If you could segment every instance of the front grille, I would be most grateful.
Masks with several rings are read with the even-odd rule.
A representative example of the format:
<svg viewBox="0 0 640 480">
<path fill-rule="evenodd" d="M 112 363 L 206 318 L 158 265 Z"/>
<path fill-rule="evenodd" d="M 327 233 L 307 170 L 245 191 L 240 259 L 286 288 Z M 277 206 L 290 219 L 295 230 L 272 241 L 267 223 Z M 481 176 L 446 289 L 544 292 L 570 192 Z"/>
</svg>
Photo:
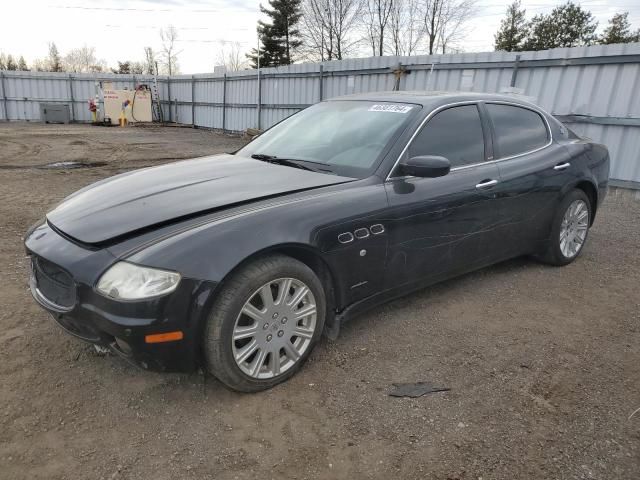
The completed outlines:
<svg viewBox="0 0 640 480">
<path fill-rule="evenodd" d="M 76 299 L 76 291 L 74 282 L 71 276 L 61 268 L 54 264 L 40 257 L 32 256 L 32 270 L 34 283 L 40 295 L 53 305 L 69 309 L 75 305 Z"/>
</svg>

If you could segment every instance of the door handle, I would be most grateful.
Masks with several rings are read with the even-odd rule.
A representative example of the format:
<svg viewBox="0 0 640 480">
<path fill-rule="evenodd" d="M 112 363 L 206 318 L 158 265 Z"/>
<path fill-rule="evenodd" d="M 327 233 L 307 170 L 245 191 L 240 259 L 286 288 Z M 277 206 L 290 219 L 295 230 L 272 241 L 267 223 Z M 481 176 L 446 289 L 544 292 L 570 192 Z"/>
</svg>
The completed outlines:
<svg viewBox="0 0 640 480">
<path fill-rule="evenodd" d="M 476 184 L 476 189 L 487 189 L 492 187 L 498 184 L 498 180 L 492 179 L 494 180 L 486 180 L 480 183 Z"/>
<path fill-rule="evenodd" d="M 565 163 L 558 164 L 552 168 L 557 171 L 561 171 L 566 169 L 571 166 L 569 162 L 563 162 Z"/>
</svg>

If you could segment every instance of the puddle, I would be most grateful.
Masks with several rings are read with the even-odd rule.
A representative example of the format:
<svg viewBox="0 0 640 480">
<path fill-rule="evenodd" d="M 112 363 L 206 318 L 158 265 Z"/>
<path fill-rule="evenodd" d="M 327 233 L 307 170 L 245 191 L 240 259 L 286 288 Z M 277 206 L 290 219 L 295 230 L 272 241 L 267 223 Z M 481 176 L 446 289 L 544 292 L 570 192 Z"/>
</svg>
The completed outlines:
<svg viewBox="0 0 640 480">
<path fill-rule="evenodd" d="M 106 166 L 108 162 L 90 162 L 68 161 L 63 161 L 40 165 L 0 165 L 0 169 L 31 169 L 64 170 L 99 167 Z"/>
<path fill-rule="evenodd" d="M 98 167 L 106 165 L 106 162 L 88 162 L 66 161 L 56 162 L 43 165 L 36 167 L 42 169 L 70 169 L 87 168 Z"/>
</svg>

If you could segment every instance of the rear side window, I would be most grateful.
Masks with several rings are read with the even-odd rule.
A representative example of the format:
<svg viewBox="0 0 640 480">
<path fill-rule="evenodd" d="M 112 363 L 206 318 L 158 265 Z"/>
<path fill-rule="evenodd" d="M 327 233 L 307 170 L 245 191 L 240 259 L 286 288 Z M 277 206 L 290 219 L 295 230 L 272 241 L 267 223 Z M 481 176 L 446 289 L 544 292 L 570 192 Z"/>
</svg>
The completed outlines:
<svg viewBox="0 0 640 480">
<path fill-rule="evenodd" d="M 450 162 L 452 168 L 472 164 L 484 162 L 484 139 L 479 112 L 476 105 L 466 105 L 458 107 L 449 108 L 437 114 L 428 122 L 414 139 L 409 148 L 409 156 L 431 155 L 446 157 Z"/>
<path fill-rule="evenodd" d="M 497 152 L 500 158 L 512 156 L 534 150 L 547 144 L 549 139 L 547 128 L 545 123 L 540 115 L 532 110 L 515 106 L 498 104 L 485 104 L 494 127 Z"/>
</svg>

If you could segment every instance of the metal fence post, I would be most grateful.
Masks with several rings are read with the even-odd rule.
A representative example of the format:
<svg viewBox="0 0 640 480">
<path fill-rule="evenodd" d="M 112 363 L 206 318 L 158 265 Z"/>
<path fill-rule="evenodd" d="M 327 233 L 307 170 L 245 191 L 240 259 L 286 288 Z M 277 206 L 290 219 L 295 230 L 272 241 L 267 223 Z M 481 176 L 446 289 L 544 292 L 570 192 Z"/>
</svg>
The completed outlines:
<svg viewBox="0 0 640 480">
<path fill-rule="evenodd" d="M 406 74 L 406 70 L 405 70 L 400 62 L 399 61 L 395 68 L 392 72 L 393 73 L 395 78 L 394 82 L 393 91 L 399 91 L 400 89 L 401 82 L 402 76 Z"/>
<path fill-rule="evenodd" d="M 195 119 L 195 75 L 192 75 L 191 82 L 191 102 L 192 124 L 192 128 L 196 128 Z"/>
<path fill-rule="evenodd" d="M 2 88 L 2 92 L 3 106 L 5 115 L 5 119 L 8 123 L 9 119 L 9 116 L 7 102 L 6 88 L 5 77 L 4 73 L 0 70 L 0 84 Z"/>
<path fill-rule="evenodd" d="M 69 88 L 71 108 L 71 121 L 74 122 L 76 121 L 75 116 L 75 102 L 73 88 L 73 78 L 71 74 L 68 75 L 69 84 Z"/>
<path fill-rule="evenodd" d="M 171 97 L 171 77 L 167 75 L 167 89 L 168 95 L 167 93 L 169 117 L 168 120 L 170 124 L 172 122 L 172 118 Z"/>
<path fill-rule="evenodd" d="M 222 118 L 222 130 L 224 134 L 226 130 L 225 126 L 226 124 L 226 93 L 227 75 L 228 74 L 224 73 L 223 80 L 223 85 Z"/>
<path fill-rule="evenodd" d="M 322 101 L 323 99 L 323 66 L 321 63 L 319 66 L 319 100 Z"/>
<path fill-rule="evenodd" d="M 511 79 L 510 84 L 511 87 L 514 87 L 516 82 L 519 65 L 521 55 L 517 54 L 516 57 L 515 61 L 513 66 Z"/>
<path fill-rule="evenodd" d="M 261 74 L 260 70 L 258 70 L 257 77 L 258 86 L 257 103 L 257 129 L 260 130 L 261 128 L 261 105 L 262 101 L 261 78 Z"/>
<path fill-rule="evenodd" d="M 433 90 L 432 79 L 434 68 L 434 63 L 432 60 L 427 81 L 427 90 Z"/>
</svg>

